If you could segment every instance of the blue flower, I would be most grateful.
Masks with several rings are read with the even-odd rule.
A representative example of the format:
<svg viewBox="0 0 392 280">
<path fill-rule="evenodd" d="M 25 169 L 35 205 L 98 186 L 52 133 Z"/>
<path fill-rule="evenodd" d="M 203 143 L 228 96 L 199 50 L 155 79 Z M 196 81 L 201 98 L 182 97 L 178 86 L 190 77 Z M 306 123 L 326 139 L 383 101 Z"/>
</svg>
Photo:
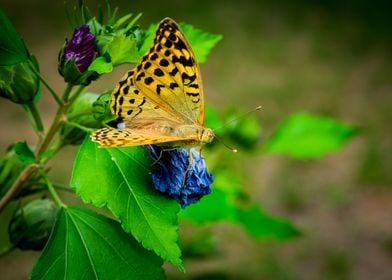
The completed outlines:
<svg viewBox="0 0 392 280">
<path fill-rule="evenodd" d="M 157 146 L 147 145 L 146 148 L 153 159 L 156 160 L 160 168 L 152 174 L 152 178 L 155 189 L 170 196 L 175 198 L 183 208 L 200 200 L 205 195 L 209 194 L 211 191 L 210 185 L 213 180 L 213 176 L 208 171 L 204 161 L 200 154 L 200 152 L 195 149 L 185 149 L 165 150 L 162 148 Z M 190 153 L 192 153 L 192 165 L 189 166 Z"/>
<path fill-rule="evenodd" d="M 95 46 L 96 37 L 91 33 L 90 34 L 90 29 L 89 25 L 82 25 L 80 28 L 76 28 L 71 39 L 67 43 L 65 47 L 64 58 L 68 60 L 75 58 L 75 63 L 79 70 L 82 74 L 89 66 L 96 55 Z"/>
</svg>

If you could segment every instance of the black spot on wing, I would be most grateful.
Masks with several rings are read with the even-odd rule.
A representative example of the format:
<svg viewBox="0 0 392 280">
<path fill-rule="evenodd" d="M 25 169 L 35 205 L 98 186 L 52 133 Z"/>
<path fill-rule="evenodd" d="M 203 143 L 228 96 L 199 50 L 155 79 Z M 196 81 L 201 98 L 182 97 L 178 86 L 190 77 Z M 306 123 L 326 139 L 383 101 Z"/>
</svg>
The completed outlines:
<svg viewBox="0 0 392 280">
<path fill-rule="evenodd" d="M 158 52 L 160 52 L 161 51 L 163 47 L 159 44 L 157 45 L 155 50 Z"/>
<path fill-rule="evenodd" d="M 168 38 L 169 40 L 174 41 L 176 40 L 177 36 L 173 33 L 169 33 Z"/>
<path fill-rule="evenodd" d="M 127 95 L 129 91 L 129 85 L 125 85 L 122 89 L 124 95 Z"/>
<path fill-rule="evenodd" d="M 162 58 L 159 63 L 160 66 L 167 67 L 169 65 L 169 61 L 167 59 L 163 58 Z"/>
<path fill-rule="evenodd" d="M 149 85 L 155 80 L 151 77 L 148 77 L 144 79 L 144 83 L 147 85 Z"/>
<path fill-rule="evenodd" d="M 187 59 L 186 60 L 185 56 L 181 56 L 177 57 L 178 56 L 173 56 L 172 58 L 172 62 L 175 63 L 179 63 L 183 65 L 184 66 L 188 66 L 192 67 L 194 65 L 194 61 L 193 61 L 192 57 L 190 57 Z"/>
<path fill-rule="evenodd" d="M 180 87 L 179 86 L 176 82 L 171 82 L 169 86 L 171 90 L 172 89 L 175 89 L 176 87 Z"/>
<path fill-rule="evenodd" d="M 161 69 L 157 68 L 154 70 L 154 75 L 158 76 L 159 77 L 165 76 L 164 75 L 164 73 Z"/>
<path fill-rule="evenodd" d="M 179 71 L 177 67 L 174 67 L 172 71 L 168 73 L 171 75 L 169 76 L 175 76 Z"/>
<path fill-rule="evenodd" d="M 187 95 L 194 97 L 199 96 L 199 93 L 186 92 Z"/>
<path fill-rule="evenodd" d="M 137 75 L 136 80 L 136 81 L 140 81 L 144 76 L 145 78 L 145 74 L 146 73 L 142 72 L 141 73 Z"/>
<path fill-rule="evenodd" d="M 193 88 L 198 89 L 199 87 L 199 85 L 194 83 L 187 86 Z"/>
<path fill-rule="evenodd" d="M 187 49 L 186 45 L 183 40 L 179 38 L 179 40 L 178 41 L 174 43 L 176 49 L 180 50 Z"/>
<path fill-rule="evenodd" d="M 196 79 L 196 74 L 190 76 L 186 73 L 184 71 L 181 75 L 182 80 L 184 84 L 184 85 L 188 85 L 193 83 Z"/>
<path fill-rule="evenodd" d="M 167 40 L 166 41 L 164 44 L 165 47 L 170 48 L 174 45 L 173 44 L 171 41 Z"/>
<path fill-rule="evenodd" d="M 159 95 L 161 92 L 161 88 L 164 88 L 164 85 L 160 84 L 159 83 L 156 87 L 156 93 Z"/>
<path fill-rule="evenodd" d="M 144 65 L 143 69 L 144 67 L 144 70 L 147 70 L 150 66 L 151 68 L 152 63 L 151 65 L 151 62 L 147 61 Z"/>
<path fill-rule="evenodd" d="M 157 53 L 154 53 L 150 56 L 150 60 L 154 61 L 154 59 L 155 61 L 158 57 Z"/>
</svg>

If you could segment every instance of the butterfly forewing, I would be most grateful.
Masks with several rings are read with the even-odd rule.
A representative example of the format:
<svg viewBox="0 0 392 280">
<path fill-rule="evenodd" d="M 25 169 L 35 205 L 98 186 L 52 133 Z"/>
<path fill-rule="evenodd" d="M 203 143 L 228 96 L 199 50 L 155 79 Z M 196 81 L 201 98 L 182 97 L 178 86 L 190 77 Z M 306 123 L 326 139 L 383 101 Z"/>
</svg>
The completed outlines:
<svg viewBox="0 0 392 280">
<path fill-rule="evenodd" d="M 138 88 L 153 100 L 159 100 L 168 110 L 173 112 L 183 119 L 184 123 L 204 125 L 204 97 L 200 72 L 199 67 L 195 60 L 193 51 L 187 42 L 185 36 L 173 20 L 166 17 L 158 26 L 152 47 L 148 53 L 143 57 L 134 74 L 134 82 L 137 88 Z"/>
</svg>

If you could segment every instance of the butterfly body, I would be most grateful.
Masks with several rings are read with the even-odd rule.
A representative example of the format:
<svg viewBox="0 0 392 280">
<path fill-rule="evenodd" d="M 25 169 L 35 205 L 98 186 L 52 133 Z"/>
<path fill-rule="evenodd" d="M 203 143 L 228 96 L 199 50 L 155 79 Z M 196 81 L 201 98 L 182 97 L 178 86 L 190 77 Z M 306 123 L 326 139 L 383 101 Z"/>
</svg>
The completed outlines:
<svg viewBox="0 0 392 280">
<path fill-rule="evenodd" d="M 190 147 L 201 146 L 212 141 L 214 137 L 212 130 L 204 127 L 204 95 L 200 71 L 193 52 L 184 35 L 176 23 L 171 18 L 166 18 L 158 25 L 151 48 L 140 60 L 134 69 L 127 72 L 117 84 L 112 93 L 111 109 L 112 113 L 118 116 L 118 128 L 103 128 L 93 133 L 91 137 L 102 146 L 111 147 L 156 144 L 173 147 Z"/>
</svg>

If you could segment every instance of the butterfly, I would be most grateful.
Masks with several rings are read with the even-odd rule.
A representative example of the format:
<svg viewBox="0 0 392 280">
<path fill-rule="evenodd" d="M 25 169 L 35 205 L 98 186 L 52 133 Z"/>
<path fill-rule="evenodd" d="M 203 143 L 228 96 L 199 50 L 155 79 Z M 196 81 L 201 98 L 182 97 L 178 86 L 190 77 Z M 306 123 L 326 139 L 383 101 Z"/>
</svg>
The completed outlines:
<svg viewBox="0 0 392 280">
<path fill-rule="evenodd" d="M 159 24 L 156 30 L 152 45 L 149 50 L 140 60 L 134 69 L 127 72 L 117 84 L 112 93 L 110 109 L 118 118 L 117 128 L 103 128 L 93 132 L 91 136 L 92 140 L 105 147 L 134 146 L 140 145 L 157 144 L 176 148 L 183 147 L 201 147 L 204 143 L 209 143 L 215 138 L 212 130 L 204 127 L 205 111 L 205 103 L 200 70 L 192 50 L 183 33 L 176 22 L 170 18 L 165 18 Z"/>
</svg>

